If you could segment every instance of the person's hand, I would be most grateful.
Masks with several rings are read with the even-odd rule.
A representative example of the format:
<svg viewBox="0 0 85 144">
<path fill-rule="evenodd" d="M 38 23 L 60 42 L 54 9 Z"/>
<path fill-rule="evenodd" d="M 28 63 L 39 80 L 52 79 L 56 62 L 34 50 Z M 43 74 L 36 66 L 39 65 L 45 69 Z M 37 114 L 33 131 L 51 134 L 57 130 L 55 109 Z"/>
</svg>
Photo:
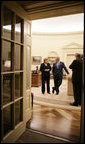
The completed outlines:
<svg viewBox="0 0 85 144">
<path fill-rule="evenodd" d="M 47 71 L 47 69 L 44 70 Z"/>
<path fill-rule="evenodd" d="M 49 69 L 46 70 L 49 71 Z"/>
<path fill-rule="evenodd" d="M 49 69 L 45 69 L 45 71 L 49 71 Z"/>
<path fill-rule="evenodd" d="M 70 72 L 68 75 L 67 73 L 67 78 L 70 78 L 71 76 Z"/>
</svg>

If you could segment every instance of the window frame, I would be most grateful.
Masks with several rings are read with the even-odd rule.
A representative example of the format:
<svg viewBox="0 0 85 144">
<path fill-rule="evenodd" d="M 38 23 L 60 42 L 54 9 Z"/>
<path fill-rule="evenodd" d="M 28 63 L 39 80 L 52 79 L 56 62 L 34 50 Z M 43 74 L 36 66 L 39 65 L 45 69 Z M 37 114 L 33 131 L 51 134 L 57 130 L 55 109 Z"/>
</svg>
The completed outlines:
<svg viewBox="0 0 85 144">
<path fill-rule="evenodd" d="M 19 101 L 21 103 L 22 103 L 21 109 L 22 111 L 20 118 L 21 120 L 18 124 L 22 123 L 20 122 L 23 121 L 23 76 L 24 71 L 23 69 L 25 68 L 23 66 L 24 62 L 23 64 L 24 56 L 24 46 L 25 48 L 24 43 L 24 19 L 23 19 L 19 16 L 21 18 L 21 42 L 19 42 L 15 41 L 15 32 L 16 16 L 18 16 L 15 12 L 14 12 L 8 8 L 6 6 L 2 5 L 1 10 L 2 11 L 1 16 L 1 126 L 2 124 L 1 131 L 1 139 L 3 139 L 7 134 L 11 132 L 12 131 L 8 132 L 5 136 L 4 133 L 3 118 L 3 110 L 8 107 L 11 106 L 12 106 L 12 111 L 13 109 L 12 116 L 12 126 L 13 130 L 15 129 L 17 125 L 15 125 L 15 103 Z M 3 51 L 2 44 L 3 40 L 6 41 L 8 41 L 11 45 L 11 52 L 12 60 L 11 58 L 12 62 L 12 66 L 11 71 L 7 71 L 3 72 L 2 54 L 2 49 Z M 8 103 L 3 105 L 3 76 L 5 75 L 9 75 L 10 73 L 13 77 L 12 84 L 12 101 L 8 102 Z M 11 26 L 12 26 L 11 35 L 11 39 L 9 39 L 3 36 L 3 24 L 4 18 L 3 20 L 4 11 L 4 7 L 8 9 L 13 15 Z M 21 91 L 22 95 L 19 98 L 15 99 L 15 74 L 18 74 L 18 72 L 21 76 L 22 74 L 21 78 L 22 76 L 21 80 L 22 79 L 20 86 L 22 89 L 22 93 Z M 14 62 L 15 56 L 15 46 L 16 44 L 20 46 L 21 56 L 21 70 L 15 70 L 15 65 L 14 67 L 15 60 Z"/>
</svg>

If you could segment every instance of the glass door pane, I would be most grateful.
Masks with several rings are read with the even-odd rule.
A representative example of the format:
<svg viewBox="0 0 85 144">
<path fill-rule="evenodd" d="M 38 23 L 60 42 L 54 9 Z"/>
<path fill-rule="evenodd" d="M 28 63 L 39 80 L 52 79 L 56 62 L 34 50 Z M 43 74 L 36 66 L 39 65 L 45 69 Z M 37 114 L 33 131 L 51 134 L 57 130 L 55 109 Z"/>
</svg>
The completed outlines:
<svg viewBox="0 0 85 144">
<path fill-rule="evenodd" d="M 18 16 L 16 16 L 16 20 L 15 29 L 15 41 L 19 42 L 20 44 L 21 42 L 21 23 L 22 19 Z"/>
<path fill-rule="evenodd" d="M 15 125 L 16 125 L 20 122 L 22 121 L 22 100 L 18 101 L 15 103 Z"/>
<path fill-rule="evenodd" d="M 1 68 L 3 68 L 3 72 L 10 71 L 11 71 L 12 67 L 12 60 L 11 47 L 11 43 L 7 41 L 4 41 L 3 39 L 2 48 L 2 63 L 3 67 Z"/>
<path fill-rule="evenodd" d="M 27 23 L 25 23 L 25 34 L 30 35 L 31 35 L 31 24 Z"/>
<path fill-rule="evenodd" d="M 26 62 L 27 64 L 26 69 L 27 67 L 26 74 L 26 89 L 29 89 L 30 87 L 30 47 L 27 47 L 27 50 L 26 55 L 27 53 L 26 58 Z"/>
<path fill-rule="evenodd" d="M 8 39 L 11 39 L 11 35 L 12 25 L 12 20 L 13 14 L 8 8 L 4 7 L 4 11 L 3 22 L 3 36 Z"/>
<path fill-rule="evenodd" d="M 19 74 L 15 74 L 15 99 L 20 98 L 18 97 L 22 97 L 22 76 L 19 72 Z"/>
<path fill-rule="evenodd" d="M 12 75 L 8 74 L 7 76 L 7 74 L 3 76 L 3 104 L 6 104 L 12 101 Z"/>
<path fill-rule="evenodd" d="M 15 47 L 15 70 L 21 70 L 21 63 L 22 65 L 21 61 L 22 63 L 21 54 L 21 46 L 16 44 Z"/>
<path fill-rule="evenodd" d="M 12 130 L 12 106 L 11 105 L 7 107 L 3 110 L 3 123 L 4 131 L 4 135 L 5 135 Z"/>
</svg>

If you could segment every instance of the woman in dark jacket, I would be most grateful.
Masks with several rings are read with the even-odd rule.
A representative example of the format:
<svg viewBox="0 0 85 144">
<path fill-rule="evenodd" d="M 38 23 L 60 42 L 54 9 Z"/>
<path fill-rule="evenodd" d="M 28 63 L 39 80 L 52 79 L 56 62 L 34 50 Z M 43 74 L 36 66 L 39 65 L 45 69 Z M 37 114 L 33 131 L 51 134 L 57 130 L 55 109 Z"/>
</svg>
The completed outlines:
<svg viewBox="0 0 85 144">
<path fill-rule="evenodd" d="M 45 91 L 45 82 L 47 82 L 47 93 L 50 94 L 50 75 L 51 67 L 49 63 L 48 64 L 48 59 L 46 57 L 44 60 L 44 63 L 41 64 L 40 69 L 41 73 L 42 73 L 41 77 L 42 81 L 42 92 L 44 95 Z"/>
</svg>

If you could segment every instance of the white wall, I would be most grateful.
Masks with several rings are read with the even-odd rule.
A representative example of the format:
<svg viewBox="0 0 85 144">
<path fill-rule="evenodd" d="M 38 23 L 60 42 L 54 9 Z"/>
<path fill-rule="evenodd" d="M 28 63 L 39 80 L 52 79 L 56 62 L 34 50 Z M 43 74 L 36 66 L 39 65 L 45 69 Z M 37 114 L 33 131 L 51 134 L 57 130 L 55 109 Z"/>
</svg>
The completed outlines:
<svg viewBox="0 0 85 144">
<path fill-rule="evenodd" d="M 73 54 L 73 51 L 77 52 L 75 53 L 79 52 L 83 53 L 83 32 L 75 32 L 77 33 L 59 34 L 32 34 L 32 56 L 41 56 L 42 58 L 42 62 L 44 58 L 47 57 L 48 57 L 49 53 L 52 51 L 58 52 L 56 53 L 60 56 L 61 60 L 61 61 L 65 61 L 65 55 L 64 53 L 65 49 L 63 52 L 63 47 L 67 47 L 67 45 L 72 45 L 70 44 L 75 43 L 79 45 L 80 45 L 81 49 L 79 50 L 80 49 L 73 50 L 76 48 L 73 46 L 74 49 L 71 50 Z M 32 65 L 32 70 L 35 69 L 36 66 Z"/>
</svg>

